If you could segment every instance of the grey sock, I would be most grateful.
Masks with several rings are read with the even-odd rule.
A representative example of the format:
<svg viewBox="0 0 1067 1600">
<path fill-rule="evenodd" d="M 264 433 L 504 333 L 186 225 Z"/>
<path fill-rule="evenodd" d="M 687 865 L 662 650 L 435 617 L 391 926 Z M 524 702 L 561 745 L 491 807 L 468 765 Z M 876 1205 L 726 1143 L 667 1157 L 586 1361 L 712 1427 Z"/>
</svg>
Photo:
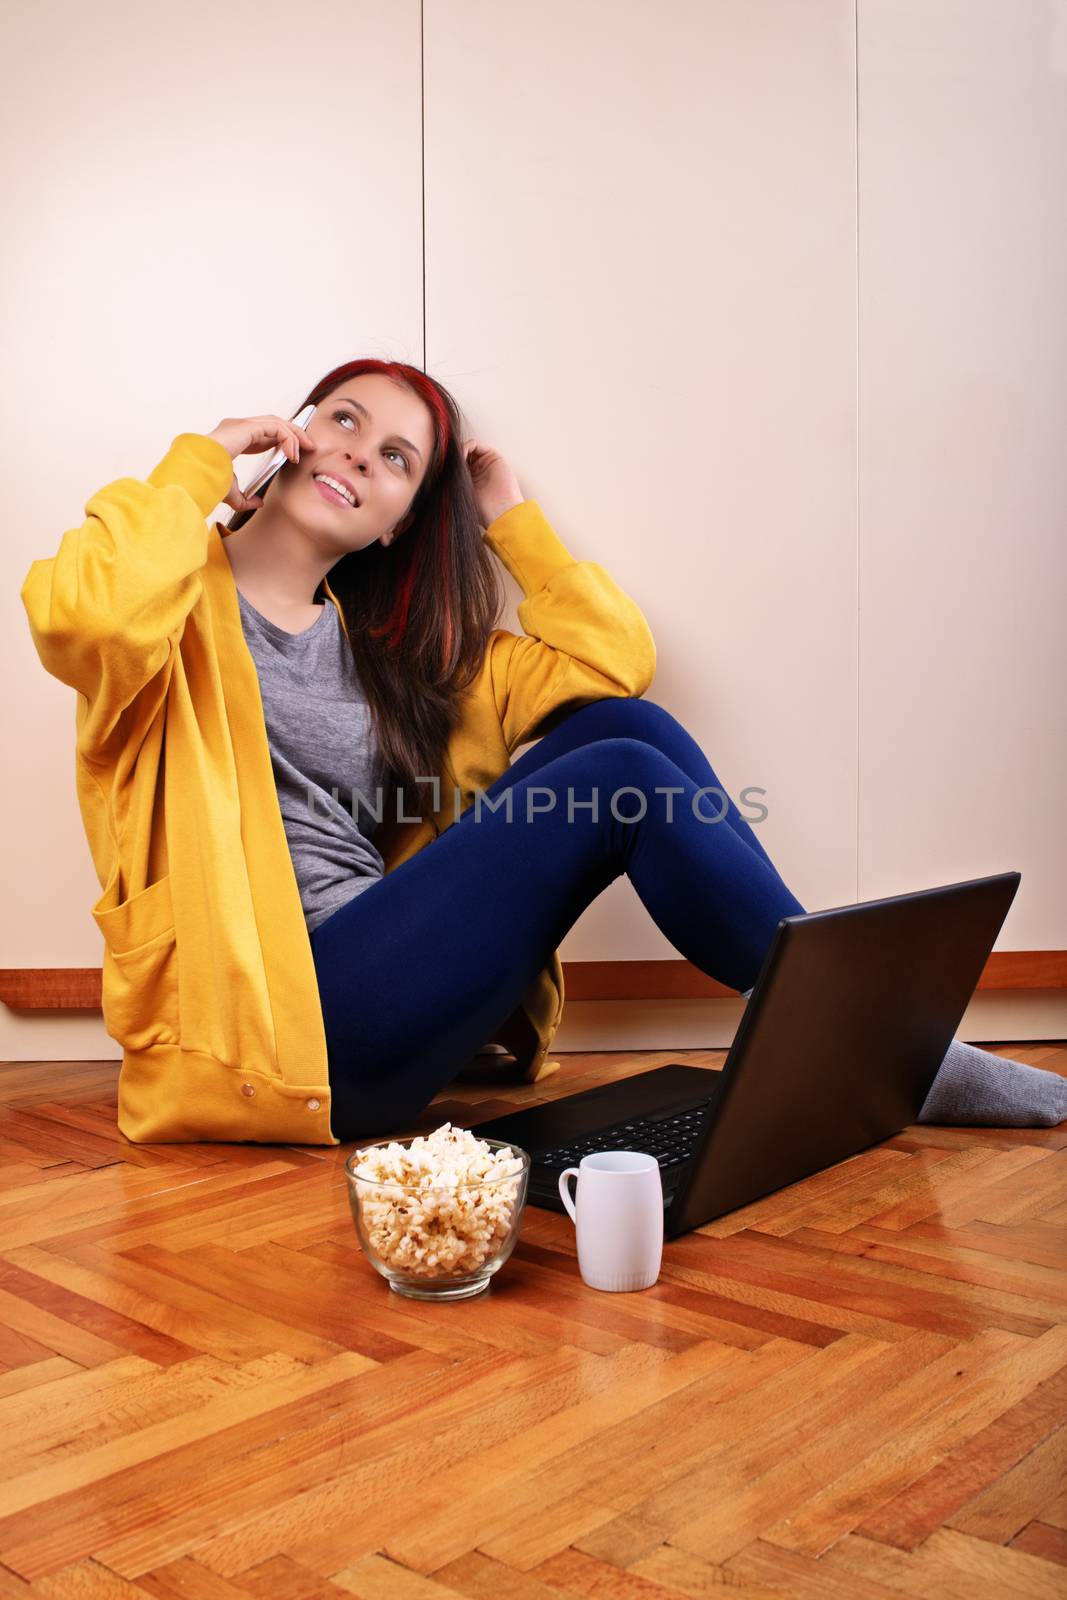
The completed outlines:
<svg viewBox="0 0 1067 1600">
<path fill-rule="evenodd" d="M 949 1047 L 919 1114 L 918 1122 L 960 1126 L 1052 1127 L 1067 1118 L 1067 1081 L 1054 1072 L 1015 1062 L 955 1039 Z"/>
</svg>

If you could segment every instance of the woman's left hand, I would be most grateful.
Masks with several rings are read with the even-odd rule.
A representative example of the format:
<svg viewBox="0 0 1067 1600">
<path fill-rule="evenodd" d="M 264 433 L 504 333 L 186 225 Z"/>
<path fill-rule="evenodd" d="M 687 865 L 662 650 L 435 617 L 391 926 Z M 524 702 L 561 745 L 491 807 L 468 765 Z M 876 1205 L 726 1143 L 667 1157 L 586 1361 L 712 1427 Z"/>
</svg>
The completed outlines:
<svg viewBox="0 0 1067 1600">
<path fill-rule="evenodd" d="M 466 440 L 462 447 L 472 481 L 479 516 L 485 529 L 508 510 L 522 502 L 524 497 L 514 472 L 504 457 L 492 448 L 480 446 L 476 440 Z"/>
</svg>

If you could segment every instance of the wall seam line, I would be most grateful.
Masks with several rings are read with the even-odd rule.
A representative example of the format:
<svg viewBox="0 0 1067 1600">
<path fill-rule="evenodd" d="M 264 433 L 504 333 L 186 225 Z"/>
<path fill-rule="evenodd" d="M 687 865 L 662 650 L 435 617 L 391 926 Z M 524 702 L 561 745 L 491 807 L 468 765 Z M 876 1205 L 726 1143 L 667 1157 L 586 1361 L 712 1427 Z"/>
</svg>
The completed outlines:
<svg viewBox="0 0 1067 1600">
<path fill-rule="evenodd" d="M 855 743 L 855 766 L 856 784 L 855 809 L 855 899 L 860 901 L 861 867 L 861 789 L 862 773 L 860 757 L 861 735 L 862 634 L 861 625 L 861 569 L 862 547 L 861 512 L 861 373 L 860 350 L 861 318 L 860 277 L 860 223 L 859 40 L 858 17 L 860 0 L 854 0 L 854 74 L 855 184 L 856 236 L 855 243 L 855 342 L 856 346 L 855 397 L 856 432 L 855 487 L 856 588 Z"/>
<path fill-rule="evenodd" d="M 421 224 L 422 350 L 422 371 L 426 373 L 427 359 L 426 291 L 427 261 L 426 236 L 426 149 L 424 0 L 420 0 L 419 11 L 420 30 L 419 45 L 420 87 L 420 186 Z"/>
</svg>

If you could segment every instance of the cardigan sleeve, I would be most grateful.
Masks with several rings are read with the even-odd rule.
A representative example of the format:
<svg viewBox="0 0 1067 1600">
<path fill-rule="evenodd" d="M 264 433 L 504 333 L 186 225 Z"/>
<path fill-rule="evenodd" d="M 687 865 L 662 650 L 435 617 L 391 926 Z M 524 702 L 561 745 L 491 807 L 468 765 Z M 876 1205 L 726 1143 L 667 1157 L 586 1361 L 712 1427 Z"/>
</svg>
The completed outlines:
<svg viewBox="0 0 1067 1600">
<path fill-rule="evenodd" d="M 122 477 L 99 490 L 86 504 L 87 521 L 63 534 L 57 555 L 33 562 L 20 591 L 36 650 L 46 671 L 78 692 L 78 751 L 88 761 L 102 761 L 123 741 L 138 700 L 154 681 L 166 677 L 190 612 L 203 591 L 201 572 L 207 560 L 209 532 L 205 517 L 223 498 L 232 480 L 232 459 L 220 443 L 202 434 L 181 434 L 146 481 Z"/>
<path fill-rule="evenodd" d="M 517 612 L 524 636 L 497 629 L 490 638 L 490 667 L 496 704 L 508 752 L 546 732 L 557 716 L 595 701 L 613 697 L 639 697 L 648 690 L 656 673 L 656 648 L 650 628 L 639 607 L 597 562 L 574 560 L 536 502 L 528 499 L 494 520 L 484 538 L 525 592 Z"/>
</svg>

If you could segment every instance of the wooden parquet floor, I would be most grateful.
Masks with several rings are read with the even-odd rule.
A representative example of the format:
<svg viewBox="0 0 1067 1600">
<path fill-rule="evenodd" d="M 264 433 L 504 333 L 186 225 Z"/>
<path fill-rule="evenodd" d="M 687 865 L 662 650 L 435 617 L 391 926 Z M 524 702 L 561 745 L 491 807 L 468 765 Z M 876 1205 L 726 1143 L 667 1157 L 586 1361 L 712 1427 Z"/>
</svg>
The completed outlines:
<svg viewBox="0 0 1067 1600">
<path fill-rule="evenodd" d="M 515 1254 L 482 1297 L 442 1306 L 398 1299 L 360 1253 L 347 1205 L 341 1164 L 353 1147 L 131 1146 L 116 1132 L 114 1063 L 0 1065 L 0 1596 L 262 1600 L 610 1597 L 639 1600 L 732 1593 L 750 1600 L 942 1600 L 1067 1596 L 1067 1129 L 1007 1131 L 914 1127 L 877 1148 L 666 1245 L 659 1284 L 629 1296 L 587 1290 L 578 1275 L 573 1227 L 565 1216 L 529 1207 Z M 410 1132 L 497 1116 L 510 1108 L 675 1060 L 720 1067 L 723 1051 L 565 1056 L 561 1074 L 531 1089 L 464 1081 L 442 1093 Z M 1067 1076 L 1067 1044 L 992 1047 Z"/>
</svg>

